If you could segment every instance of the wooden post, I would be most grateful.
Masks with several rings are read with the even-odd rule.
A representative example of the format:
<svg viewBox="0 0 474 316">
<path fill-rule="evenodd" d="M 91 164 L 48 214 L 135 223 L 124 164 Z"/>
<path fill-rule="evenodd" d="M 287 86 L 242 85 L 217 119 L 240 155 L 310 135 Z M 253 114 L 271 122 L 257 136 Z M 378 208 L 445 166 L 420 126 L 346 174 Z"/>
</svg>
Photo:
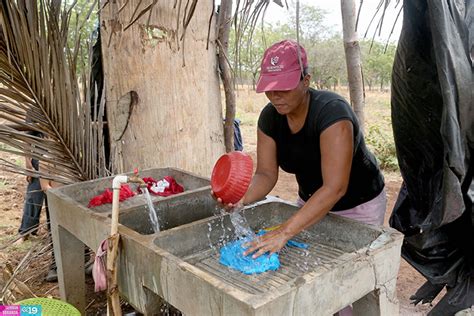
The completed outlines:
<svg viewBox="0 0 474 316">
<path fill-rule="evenodd" d="M 118 232 L 118 224 L 119 202 L 120 184 L 117 185 L 115 179 L 122 176 L 119 176 L 114 179 L 113 191 L 112 212 L 111 234 L 107 241 L 107 267 L 106 271 L 107 287 L 107 315 L 121 316 L 120 298 L 118 288 L 117 278 L 118 274 L 117 275 L 118 270 L 116 262 L 118 255 L 118 251 L 120 236 Z"/>
<path fill-rule="evenodd" d="M 224 131 L 224 136 L 226 152 L 234 151 L 234 123 L 236 108 L 236 103 L 234 87 L 234 81 L 227 58 L 229 35 L 231 22 L 232 0 L 222 0 L 220 6 L 218 21 L 218 34 L 219 52 L 218 56 L 220 72 L 224 87 L 226 104 Z"/>
<path fill-rule="evenodd" d="M 352 106 L 358 118 L 362 131 L 364 128 L 365 119 L 364 114 L 364 109 L 365 99 L 363 86 L 361 62 L 360 49 L 356 28 L 356 5 L 354 0 L 341 0 L 341 6 L 343 30 L 343 37 L 349 86 L 350 100 Z"/>
</svg>

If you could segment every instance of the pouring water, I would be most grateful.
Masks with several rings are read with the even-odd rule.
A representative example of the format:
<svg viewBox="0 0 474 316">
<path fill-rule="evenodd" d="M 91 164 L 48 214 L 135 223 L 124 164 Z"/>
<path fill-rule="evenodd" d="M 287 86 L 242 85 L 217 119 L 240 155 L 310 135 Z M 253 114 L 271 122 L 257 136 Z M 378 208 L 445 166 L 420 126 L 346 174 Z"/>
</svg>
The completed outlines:
<svg viewBox="0 0 474 316">
<path fill-rule="evenodd" d="M 251 228 L 246 219 L 240 212 L 241 212 L 243 208 L 239 208 L 230 213 L 230 219 L 235 229 L 235 233 L 238 238 L 241 238 L 245 236 L 251 238 L 249 239 L 253 239 L 257 238 L 257 237 L 255 233 Z"/>
<path fill-rule="evenodd" d="M 160 227 L 157 215 L 152 202 L 151 197 L 147 188 L 143 188 L 144 195 L 147 203 L 147 207 L 148 209 L 149 215 L 152 225 L 154 232 L 156 233 L 160 232 Z"/>
</svg>

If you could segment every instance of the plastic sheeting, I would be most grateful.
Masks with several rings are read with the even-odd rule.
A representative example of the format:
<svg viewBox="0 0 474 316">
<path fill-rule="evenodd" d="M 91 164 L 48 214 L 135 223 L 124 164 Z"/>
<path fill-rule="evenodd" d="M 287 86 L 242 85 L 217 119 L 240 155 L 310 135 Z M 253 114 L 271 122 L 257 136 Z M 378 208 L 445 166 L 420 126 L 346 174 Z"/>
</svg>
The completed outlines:
<svg viewBox="0 0 474 316">
<path fill-rule="evenodd" d="M 428 279 L 427 283 L 411 298 L 416 302 L 429 302 L 446 286 L 448 291 L 444 298 L 431 310 L 430 315 L 448 315 L 474 304 L 474 237 L 472 199 L 468 192 L 472 183 L 474 144 L 474 117 L 473 92 L 474 88 L 472 58 L 474 54 L 473 43 L 473 0 L 464 1 L 454 0 L 404 0 L 404 20 L 392 74 L 392 121 L 399 164 L 404 182 L 390 220 L 390 225 L 406 235 L 401 255 Z"/>
</svg>

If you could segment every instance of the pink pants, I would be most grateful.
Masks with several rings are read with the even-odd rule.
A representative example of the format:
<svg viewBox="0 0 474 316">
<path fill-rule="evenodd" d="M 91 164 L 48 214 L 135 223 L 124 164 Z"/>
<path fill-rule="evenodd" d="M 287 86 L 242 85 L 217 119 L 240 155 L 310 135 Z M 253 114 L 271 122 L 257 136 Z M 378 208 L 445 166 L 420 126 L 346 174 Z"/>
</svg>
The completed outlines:
<svg viewBox="0 0 474 316">
<path fill-rule="evenodd" d="M 383 223 L 386 210 L 386 205 L 387 201 L 385 189 L 383 189 L 380 194 L 371 200 L 355 207 L 350 209 L 334 212 L 331 213 L 335 214 L 349 218 L 365 223 L 375 225 L 382 225 Z M 299 207 L 302 207 L 305 203 L 299 196 L 296 202 Z"/>
<path fill-rule="evenodd" d="M 350 209 L 336 212 L 332 213 L 338 215 L 356 220 L 365 223 L 375 225 L 382 225 L 383 223 L 386 210 L 386 205 L 387 201 L 385 188 L 377 197 L 369 201 Z M 352 306 L 347 306 L 340 311 L 335 315 L 344 316 L 352 316 Z M 299 196 L 297 202 L 300 207 L 304 205 L 305 203 Z"/>
</svg>

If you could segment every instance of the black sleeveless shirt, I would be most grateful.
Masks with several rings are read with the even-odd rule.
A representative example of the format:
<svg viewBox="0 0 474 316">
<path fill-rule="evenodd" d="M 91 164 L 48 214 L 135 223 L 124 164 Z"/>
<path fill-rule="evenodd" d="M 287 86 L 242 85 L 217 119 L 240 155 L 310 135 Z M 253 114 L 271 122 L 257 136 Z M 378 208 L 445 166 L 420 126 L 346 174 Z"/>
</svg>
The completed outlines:
<svg viewBox="0 0 474 316">
<path fill-rule="evenodd" d="M 258 121 L 258 129 L 275 140 L 277 147 L 277 157 L 278 165 L 286 172 L 295 174 L 299 189 L 299 195 L 305 202 L 323 185 L 321 167 L 320 134 L 327 128 L 338 121 L 345 120 L 351 121 L 353 125 L 354 145 L 354 153 L 347 192 L 334 206 L 332 211 L 338 211 L 353 208 L 374 198 L 381 192 L 384 186 L 384 180 L 374 156 L 367 148 L 356 116 L 349 104 L 340 96 L 332 92 L 310 89 L 310 103 L 306 119 L 303 128 L 293 135 L 290 130 L 286 116 L 278 113 L 270 102 L 262 111 Z"/>
</svg>

